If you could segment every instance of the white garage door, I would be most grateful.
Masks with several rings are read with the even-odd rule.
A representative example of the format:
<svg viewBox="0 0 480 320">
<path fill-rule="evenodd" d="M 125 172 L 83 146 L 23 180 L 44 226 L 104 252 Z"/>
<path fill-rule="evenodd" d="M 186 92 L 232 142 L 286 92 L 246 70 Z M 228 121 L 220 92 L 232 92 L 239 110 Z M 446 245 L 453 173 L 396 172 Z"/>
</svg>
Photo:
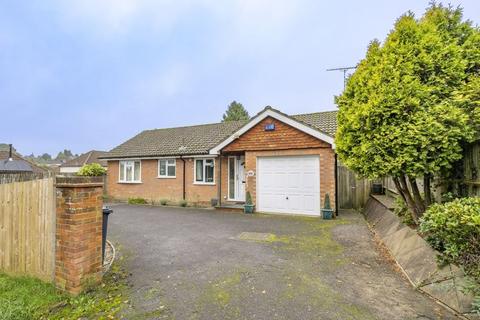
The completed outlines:
<svg viewBox="0 0 480 320">
<path fill-rule="evenodd" d="M 271 212 L 312 215 L 320 215 L 320 191 L 319 160 L 319 156 L 300 156 L 296 157 L 266 157 L 258 158 L 257 167 L 257 210 L 263 212 Z"/>
</svg>

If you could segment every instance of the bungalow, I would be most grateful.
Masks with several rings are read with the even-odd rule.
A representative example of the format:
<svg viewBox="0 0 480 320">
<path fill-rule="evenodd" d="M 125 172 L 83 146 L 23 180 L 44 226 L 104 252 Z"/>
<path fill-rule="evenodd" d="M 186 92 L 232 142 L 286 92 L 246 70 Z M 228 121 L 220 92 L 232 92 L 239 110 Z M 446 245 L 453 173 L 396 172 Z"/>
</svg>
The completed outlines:
<svg viewBox="0 0 480 320">
<path fill-rule="evenodd" d="M 104 151 L 90 150 L 92 151 L 87 152 L 60 165 L 60 174 L 75 174 L 79 171 L 82 166 L 94 163 L 98 163 L 107 170 L 107 162 L 98 158 L 106 154 L 106 152 Z"/>
<path fill-rule="evenodd" d="M 336 111 L 331 111 L 289 116 L 271 107 L 267 107 L 248 121 L 236 121 L 175 128 L 146 130 L 113 149 L 101 158 L 108 160 L 108 192 L 111 197 L 124 200 L 133 197 L 139 197 L 154 201 L 165 199 L 172 201 L 184 200 L 200 205 L 223 205 L 244 203 L 247 191 L 251 194 L 256 210 L 260 212 L 319 215 L 324 196 L 328 193 L 335 208 L 336 182 L 335 175 L 336 161 L 334 139 L 336 128 Z"/>
</svg>

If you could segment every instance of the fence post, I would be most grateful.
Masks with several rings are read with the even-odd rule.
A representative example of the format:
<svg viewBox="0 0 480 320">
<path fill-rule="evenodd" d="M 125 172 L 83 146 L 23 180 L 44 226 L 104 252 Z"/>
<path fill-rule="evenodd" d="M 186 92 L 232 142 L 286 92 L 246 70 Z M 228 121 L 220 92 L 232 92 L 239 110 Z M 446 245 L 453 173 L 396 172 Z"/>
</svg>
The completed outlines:
<svg viewBox="0 0 480 320">
<path fill-rule="evenodd" d="M 102 268 L 102 232 L 103 178 L 85 177 L 57 177 L 56 184 L 57 195 L 56 200 L 57 205 L 56 214 L 56 249 L 55 282 L 57 287 L 73 294 L 77 294 L 81 292 L 86 284 L 96 283 L 101 280 Z"/>
</svg>

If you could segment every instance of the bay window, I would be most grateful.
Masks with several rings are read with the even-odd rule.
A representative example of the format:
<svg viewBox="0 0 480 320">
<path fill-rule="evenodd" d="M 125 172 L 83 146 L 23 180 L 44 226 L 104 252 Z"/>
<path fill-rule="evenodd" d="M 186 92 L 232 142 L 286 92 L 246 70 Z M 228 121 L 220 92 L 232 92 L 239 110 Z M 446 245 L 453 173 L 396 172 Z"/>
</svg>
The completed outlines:
<svg viewBox="0 0 480 320">
<path fill-rule="evenodd" d="M 138 160 L 126 160 L 124 161 L 120 161 L 119 166 L 119 182 L 131 183 L 135 183 L 141 182 L 141 162 Z"/>
<path fill-rule="evenodd" d="M 158 177 L 163 178 L 175 178 L 176 176 L 176 160 L 174 159 L 160 159 L 158 162 Z"/>
<path fill-rule="evenodd" d="M 195 159 L 195 182 L 198 183 L 210 184 L 214 184 L 214 159 Z"/>
</svg>

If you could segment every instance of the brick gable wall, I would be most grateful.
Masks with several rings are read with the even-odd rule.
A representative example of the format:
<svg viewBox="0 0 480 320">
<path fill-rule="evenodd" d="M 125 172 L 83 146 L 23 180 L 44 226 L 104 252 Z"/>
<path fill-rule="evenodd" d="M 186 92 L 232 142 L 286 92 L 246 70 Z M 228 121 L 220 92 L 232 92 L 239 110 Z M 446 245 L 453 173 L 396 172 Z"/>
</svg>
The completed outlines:
<svg viewBox="0 0 480 320">
<path fill-rule="evenodd" d="M 313 148 L 327 148 L 331 146 L 329 144 L 305 133 L 291 126 L 270 117 L 267 117 L 259 123 L 237 139 L 223 149 L 224 152 L 247 151 L 272 150 L 300 149 Z M 272 123 L 275 124 L 275 131 L 265 131 L 265 125 Z"/>
</svg>

